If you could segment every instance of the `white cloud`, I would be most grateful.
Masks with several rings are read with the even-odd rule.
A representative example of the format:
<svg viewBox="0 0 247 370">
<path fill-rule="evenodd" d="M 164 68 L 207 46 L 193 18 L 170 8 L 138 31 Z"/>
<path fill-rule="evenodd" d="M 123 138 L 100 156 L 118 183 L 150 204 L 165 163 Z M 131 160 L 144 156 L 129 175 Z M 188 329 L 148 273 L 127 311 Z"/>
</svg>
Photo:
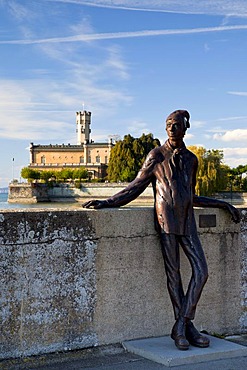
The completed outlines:
<svg viewBox="0 0 247 370">
<path fill-rule="evenodd" d="M 237 121 L 241 120 L 245 121 L 247 120 L 247 116 L 232 116 L 230 117 L 220 118 L 215 121 L 234 121 L 238 120 Z"/>
<path fill-rule="evenodd" d="M 108 85 L 107 81 L 102 83 L 102 76 L 112 74 L 113 69 L 117 71 L 118 75 L 125 73 L 124 64 L 115 65 L 115 67 L 109 62 L 113 56 L 110 55 L 107 60 L 98 66 L 87 68 L 83 63 L 76 68 L 65 72 L 69 74 L 63 80 L 57 81 L 50 76 L 48 77 L 41 75 L 40 78 L 25 80 L 0 80 L 0 138 L 27 139 L 32 141 L 43 140 L 50 140 L 58 142 L 66 140 L 75 129 L 74 122 L 75 111 L 81 108 L 84 100 L 85 102 L 85 109 L 92 111 L 95 117 L 103 116 L 106 118 L 114 114 L 119 105 L 124 106 L 130 105 L 132 101 L 132 97 L 122 89 L 119 83 L 116 88 L 113 84 Z M 60 111 L 62 105 L 63 111 Z"/>
<path fill-rule="evenodd" d="M 63 68 L 63 79 L 57 79 L 56 71 L 41 69 L 33 69 L 29 71 L 29 79 L 23 80 L 0 80 L 0 138 L 6 138 L 27 139 L 33 141 L 51 140 L 57 142 L 65 140 L 75 131 L 74 120 L 75 111 L 81 109 L 84 100 L 86 109 L 92 111 L 94 117 L 104 116 L 106 119 L 114 114 L 118 106 L 130 106 L 133 97 L 121 87 L 121 81 L 129 78 L 128 67 L 123 58 L 121 48 L 115 46 L 105 49 L 96 45 L 87 45 L 88 51 L 83 44 L 83 51 L 89 55 L 91 50 L 98 52 L 101 62 L 93 62 L 86 58 L 82 58 L 81 50 L 77 51 L 81 46 L 77 44 L 59 44 L 42 43 L 37 45 L 38 49 L 42 56 L 48 56 L 53 63 L 59 62 L 59 66 Z M 71 26 L 70 31 L 77 32 L 93 32 L 89 21 L 82 25 L 78 23 Z M 59 111 L 62 105 L 63 111 Z M 118 84 L 113 83 L 117 80 Z"/>
<path fill-rule="evenodd" d="M 84 33 L 93 33 L 94 30 L 89 17 L 88 16 L 84 16 L 80 21 L 80 22 L 75 23 L 70 26 L 70 29 L 73 34 Z"/>
<path fill-rule="evenodd" d="M 159 0 L 151 2 L 148 0 L 142 0 L 141 2 L 137 0 L 93 0 L 89 1 L 77 0 L 48 0 L 54 2 L 71 3 L 84 5 L 98 7 L 103 7 L 123 9 L 147 11 L 168 12 L 192 14 L 209 14 L 229 16 L 231 15 L 238 16 L 243 16 L 247 15 L 247 5 L 245 0 L 235 0 L 234 2 L 230 0 L 214 0 L 213 2 L 209 0 L 201 1 L 189 0 L 181 2 L 181 0 Z"/>
<path fill-rule="evenodd" d="M 224 133 L 216 133 L 212 136 L 214 140 L 218 140 L 226 142 L 241 142 L 244 144 L 246 144 L 247 140 L 247 129 L 234 129 L 236 130 L 231 130 L 227 131 Z"/>
<path fill-rule="evenodd" d="M 207 42 L 206 44 L 205 42 L 204 46 L 204 50 L 206 53 L 210 51 L 210 48 Z"/>
<path fill-rule="evenodd" d="M 123 79 L 129 79 L 129 75 L 127 66 L 125 62 L 123 61 L 120 49 L 116 44 L 108 49 L 109 53 L 109 57 L 106 62 L 106 63 L 109 67 L 115 71 L 115 73 Z"/>
<path fill-rule="evenodd" d="M 236 91 L 229 91 L 228 94 L 240 96 L 247 96 L 247 92 L 241 91 L 243 92 L 239 91 L 240 92 Z"/>
<path fill-rule="evenodd" d="M 13 17 L 19 20 L 34 18 L 35 14 L 31 9 L 24 6 L 17 2 L 12 0 L 13 1 L 9 1 L 7 5 L 9 11 Z M 3 5 L 3 2 L 2 3 Z"/>
<path fill-rule="evenodd" d="M 97 40 L 106 40 L 113 39 L 132 38 L 147 37 L 158 36 L 173 35 L 190 34 L 207 33 L 229 31 L 239 30 L 243 30 L 247 29 L 247 25 L 236 25 L 234 26 L 205 27 L 203 28 L 181 29 L 173 29 L 151 30 L 147 30 L 128 32 L 102 33 L 79 34 L 77 35 L 61 37 L 50 38 L 30 39 L 8 40 L 1 40 L 0 44 L 19 45 L 46 44 L 62 43 L 81 42 L 85 42 Z"/>
<path fill-rule="evenodd" d="M 206 122 L 202 121 L 198 121 L 194 120 L 196 121 L 193 120 L 192 124 L 192 128 L 200 128 L 205 126 L 206 124 Z"/>
<path fill-rule="evenodd" d="M 192 134 L 186 133 L 185 136 L 185 141 L 187 139 L 188 140 L 193 139 L 195 136 Z"/>
<path fill-rule="evenodd" d="M 51 108 L 57 108 L 55 104 L 43 102 L 36 103 L 35 100 L 37 97 L 35 89 L 35 85 L 37 88 L 37 80 L 32 84 L 19 83 L 11 81 L 1 81 L 0 86 L 0 137 L 5 138 L 29 140 L 39 140 L 41 139 L 50 140 L 54 137 L 62 138 L 67 137 L 67 131 L 70 125 L 61 116 L 61 112 L 54 112 Z M 49 94 L 45 89 L 45 83 L 43 86 L 43 92 L 49 99 Z M 40 96 L 38 97 L 44 100 L 44 96 Z M 62 116 L 66 116 L 65 112 Z M 41 93 L 41 87 L 39 87 L 40 91 Z"/>
<path fill-rule="evenodd" d="M 208 130 L 205 131 L 208 132 L 221 135 L 227 131 L 228 130 L 223 130 L 225 129 L 215 127 L 215 128 Z"/>
<path fill-rule="evenodd" d="M 138 120 L 133 120 L 130 126 L 129 124 L 127 127 L 128 132 L 133 136 L 136 137 L 140 137 L 143 133 L 146 134 L 150 133 L 151 131 L 148 126 L 146 122 Z"/>
<path fill-rule="evenodd" d="M 244 157 L 244 155 L 247 159 L 247 148 L 243 148 L 239 147 L 235 148 L 231 148 L 227 147 L 229 148 L 223 148 L 224 152 L 227 156 L 231 156 Z"/>
<path fill-rule="evenodd" d="M 236 147 L 238 148 L 223 148 L 224 158 L 224 162 L 231 167 L 236 167 L 239 165 L 246 165 L 247 163 L 247 148 L 240 148 Z"/>
<path fill-rule="evenodd" d="M 222 25 L 224 26 L 225 25 L 229 23 L 230 19 L 230 17 L 229 16 L 225 16 L 222 21 L 221 24 Z"/>
</svg>

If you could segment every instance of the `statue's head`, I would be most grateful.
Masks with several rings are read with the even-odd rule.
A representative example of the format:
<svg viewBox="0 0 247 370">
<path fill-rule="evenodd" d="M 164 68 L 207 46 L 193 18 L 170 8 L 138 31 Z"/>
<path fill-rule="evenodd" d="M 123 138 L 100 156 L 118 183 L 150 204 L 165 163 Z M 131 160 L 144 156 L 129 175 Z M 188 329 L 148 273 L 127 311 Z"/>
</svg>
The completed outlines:
<svg viewBox="0 0 247 370">
<path fill-rule="evenodd" d="M 180 122 L 182 123 L 184 128 L 184 133 L 190 126 L 190 121 L 189 123 L 190 116 L 189 112 L 185 110 L 176 110 L 169 115 L 166 120 L 166 124 L 167 126 L 168 122 Z"/>
</svg>

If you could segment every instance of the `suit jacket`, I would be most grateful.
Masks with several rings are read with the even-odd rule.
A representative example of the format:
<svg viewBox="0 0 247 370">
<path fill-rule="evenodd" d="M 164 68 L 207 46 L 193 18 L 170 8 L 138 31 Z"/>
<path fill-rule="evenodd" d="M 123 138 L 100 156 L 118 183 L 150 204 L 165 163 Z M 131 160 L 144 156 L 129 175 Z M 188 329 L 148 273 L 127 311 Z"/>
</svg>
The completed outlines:
<svg viewBox="0 0 247 370">
<path fill-rule="evenodd" d="M 108 207 L 118 207 L 126 204 L 133 200 L 141 194 L 151 182 L 154 190 L 154 199 L 156 214 L 156 219 L 160 232 L 171 233 L 179 235 L 189 235 L 196 229 L 193 208 L 193 201 L 198 163 L 197 157 L 193 153 L 188 150 L 184 144 L 179 148 L 173 149 L 167 139 L 165 144 L 150 151 L 145 161 L 136 178 L 123 190 L 106 200 Z"/>
</svg>

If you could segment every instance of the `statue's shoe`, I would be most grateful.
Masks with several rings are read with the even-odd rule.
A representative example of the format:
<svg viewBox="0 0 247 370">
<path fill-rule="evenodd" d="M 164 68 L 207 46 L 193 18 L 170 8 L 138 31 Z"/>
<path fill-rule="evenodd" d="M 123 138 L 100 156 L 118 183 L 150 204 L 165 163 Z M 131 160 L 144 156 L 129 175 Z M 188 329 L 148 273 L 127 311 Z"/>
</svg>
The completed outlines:
<svg viewBox="0 0 247 370">
<path fill-rule="evenodd" d="M 171 337 L 174 341 L 177 348 L 181 350 L 188 350 L 189 348 L 189 343 L 185 335 L 185 323 L 181 320 L 177 320 L 172 329 L 171 336 Z"/>
<path fill-rule="evenodd" d="M 176 336 L 175 335 L 171 335 L 171 337 L 174 341 L 177 348 L 181 350 L 188 350 L 189 348 L 189 343 L 185 336 L 180 335 Z"/>
<path fill-rule="evenodd" d="M 209 347 L 210 341 L 206 336 L 201 335 L 197 329 L 194 326 L 192 322 L 188 322 L 186 326 L 186 337 L 190 344 L 194 346 L 202 348 L 206 348 Z"/>
</svg>

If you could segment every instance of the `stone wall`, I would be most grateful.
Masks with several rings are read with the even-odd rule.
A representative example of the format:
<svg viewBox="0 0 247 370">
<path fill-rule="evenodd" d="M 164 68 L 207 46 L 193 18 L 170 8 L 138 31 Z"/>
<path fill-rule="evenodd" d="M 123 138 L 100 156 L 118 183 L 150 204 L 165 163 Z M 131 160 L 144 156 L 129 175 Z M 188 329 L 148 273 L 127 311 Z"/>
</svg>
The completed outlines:
<svg viewBox="0 0 247 370">
<path fill-rule="evenodd" d="M 124 207 L 120 209 L 86 210 L 65 210 L 0 211 L 0 237 L 1 249 L 0 272 L 0 320 L 1 324 L 0 339 L 0 359 L 82 348 L 120 342 L 124 340 L 145 337 L 168 335 L 174 322 L 171 304 L 166 287 L 166 281 L 158 237 L 153 226 L 153 208 L 132 208 Z M 198 327 L 211 333 L 228 334 L 246 332 L 247 288 L 246 258 L 247 232 L 247 211 L 243 208 L 241 228 L 233 223 L 224 211 L 213 209 L 196 209 L 198 228 L 209 266 L 209 278 L 202 295 L 195 320 Z M 190 269 L 186 260 L 182 255 L 182 272 L 187 283 L 190 275 Z M 204 221 L 216 220 L 216 226 Z"/>
<path fill-rule="evenodd" d="M 8 201 L 11 203 L 22 203 L 53 202 L 57 201 L 60 202 L 64 201 L 66 202 L 71 201 L 80 202 L 84 202 L 91 199 L 105 199 L 124 189 L 129 183 L 85 183 L 78 189 L 72 184 L 63 183 L 52 187 L 42 183 L 34 183 L 30 184 L 22 183 L 10 184 L 9 189 Z M 245 206 L 247 203 L 247 192 L 220 192 L 215 195 L 215 198 L 227 201 L 232 204 Z M 145 205 L 153 204 L 153 190 L 150 184 L 137 199 L 131 202 L 131 204 L 147 204 Z"/>
<path fill-rule="evenodd" d="M 109 197 L 124 189 L 127 185 L 127 183 L 123 183 L 119 184 L 115 183 L 89 183 L 82 185 L 80 189 L 78 189 L 72 184 L 60 184 L 53 187 L 50 187 L 45 184 L 39 183 L 25 184 L 27 183 L 21 183 L 17 184 L 9 184 L 8 203 L 27 203 L 29 204 L 41 202 L 58 202 L 79 201 L 83 202 L 95 198 L 100 199 Z M 153 192 L 151 184 L 145 190 L 139 198 L 130 203 L 139 203 L 143 201 L 153 204 Z"/>
<path fill-rule="evenodd" d="M 48 187 L 44 184 L 39 184 L 35 183 L 27 184 L 23 183 L 25 184 L 9 184 L 8 201 L 9 203 L 34 204 L 38 202 L 45 202 L 50 201 L 48 194 Z"/>
</svg>

